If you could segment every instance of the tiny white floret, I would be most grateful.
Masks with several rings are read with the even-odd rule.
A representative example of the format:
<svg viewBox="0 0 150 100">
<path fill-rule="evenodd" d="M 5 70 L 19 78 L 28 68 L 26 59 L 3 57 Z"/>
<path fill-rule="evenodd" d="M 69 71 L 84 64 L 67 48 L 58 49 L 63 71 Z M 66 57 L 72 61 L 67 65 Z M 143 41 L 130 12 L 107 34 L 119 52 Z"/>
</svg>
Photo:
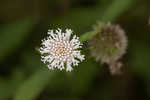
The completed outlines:
<svg viewBox="0 0 150 100">
<path fill-rule="evenodd" d="M 71 39 L 72 32 L 73 33 L 71 29 L 66 29 L 65 32 L 62 32 L 62 30 L 58 28 L 58 29 L 54 31 L 52 30 L 48 30 L 48 35 L 49 35 L 46 39 L 42 40 L 42 47 L 40 48 L 40 52 L 42 56 L 41 55 L 41 59 L 43 62 L 48 64 L 48 68 L 51 69 L 57 68 L 61 70 L 71 71 L 73 70 L 72 65 L 77 67 L 79 62 L 85 60 L 84 55 L 81 55 L 80 50 L 78 49 L 82 48 L 82 45 L 79 40 L 79 36 L 78 38 L 75 34 Z"/>
</svg>

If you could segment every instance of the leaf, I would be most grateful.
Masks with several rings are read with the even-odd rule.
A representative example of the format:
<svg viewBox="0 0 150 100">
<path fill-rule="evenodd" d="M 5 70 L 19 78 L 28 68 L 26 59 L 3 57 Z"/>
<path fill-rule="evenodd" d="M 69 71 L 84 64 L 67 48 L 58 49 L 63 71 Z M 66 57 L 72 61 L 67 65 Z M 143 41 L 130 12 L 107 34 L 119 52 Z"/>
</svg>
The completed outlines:
<svg viewBox="0 0 150 100">
<path fill-rule="evenodd" d="M 108 7 L 100 20 L 108 22 L 106 21 L 113 21 L 118 17 L 124 12 L 130 8 L 132 3 L 132 0 L 113 0 L 112 4 Z"/>
<path fill-rule="evenodd" d="M 19 84 L 22 82 L 25 77 L 21 70 L 15 70 L 11 76 L 12 77 L 10 77 L 7 79 L 0 78 L 0 100 L 8 100 L 14 93 Z"/>
<path fill-rule="evenodd" d="M 43 69 L 39 70 L 36 72 L 30 77 L 25 81 L 24 82 L 18 89 L 15 95 L 14 100 L 35 100 L 36 98 L 40 93 L 46 86 L 50 80 L 52 81 L 51 79 L 53 75 L 53 73 L 48 70 L 41 70 Z"/>
<path fill-rule="evenodd" d="M 30 32 L 33 27 L 35 23 L 35 21 L 28 18 L 29 19 L 26 19 L 14 22 L 14 23 L 7 25 L 2 28 L 1 27 L 0 34 L 1 32 L 0 39 L 0 61 L 4 59 L 5 59 L 5 57 L 12 53 L 15 49 L 21 45 L 30 33 Z"/>
</svg>

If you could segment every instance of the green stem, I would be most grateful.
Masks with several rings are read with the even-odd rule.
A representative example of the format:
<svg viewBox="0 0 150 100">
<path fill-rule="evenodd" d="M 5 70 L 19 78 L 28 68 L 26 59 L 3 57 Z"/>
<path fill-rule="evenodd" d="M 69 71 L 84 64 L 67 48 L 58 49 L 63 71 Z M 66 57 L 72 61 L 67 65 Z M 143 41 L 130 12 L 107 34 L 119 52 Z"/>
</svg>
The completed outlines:
<svg viewBox="0 0 150 100">
<path fill-rule="evenodd" d="M 90 32 L 84 33 L 80 38 L 81 43 L 82 42 L 90 39 L 99 32 L 92 31 Z"/>
</svg>

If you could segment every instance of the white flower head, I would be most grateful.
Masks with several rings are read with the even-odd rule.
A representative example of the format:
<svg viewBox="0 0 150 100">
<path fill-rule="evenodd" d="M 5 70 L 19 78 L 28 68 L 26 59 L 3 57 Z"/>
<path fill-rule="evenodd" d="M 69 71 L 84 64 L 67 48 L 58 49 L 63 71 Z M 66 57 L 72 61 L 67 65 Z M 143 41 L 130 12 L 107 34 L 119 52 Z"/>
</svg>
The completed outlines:
<svg viewBox="0 0 150 100">
<path fill-rule="evenodd" d="M 79 36 L 78 38 L 75 34 L 71 39 L 72 32 L 73 33 L 71 29 L 66 29 L 65 32 L 62 32 L 62 30 L 58 28 L 58 29 L 54 31 L 52 30 L 48 30 L 48 35 L 49 35 L 46 39 L 42 40 L 42 47 L 40 48 L 40 52 L 42 56 L 41 55 L 41 59 L 44 63 L 48 63 L 48 68 L 51 69 L 57 68 L 61 70 L 71 71 L 73 70 L 72 65 L 75 66 L 77 66 L 79 62 L 85 60 L 84 55 L 81 55 L 80 50 L 78 49 L 82 48 L 82 45 L 79 40 Z"/>
</svg>

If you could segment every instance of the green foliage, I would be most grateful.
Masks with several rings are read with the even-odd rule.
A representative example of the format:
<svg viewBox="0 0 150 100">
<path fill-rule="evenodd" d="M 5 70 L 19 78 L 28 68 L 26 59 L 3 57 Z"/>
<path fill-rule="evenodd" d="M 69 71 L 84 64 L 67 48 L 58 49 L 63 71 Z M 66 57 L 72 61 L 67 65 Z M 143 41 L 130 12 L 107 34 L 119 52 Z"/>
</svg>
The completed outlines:
<svg viewBox="0 0 150 100">
<path fill-rule="evenodd" d="M 2 60 L 16 49 L 24 42 L 26 37 L 29 36 L 30 33 L 35 23 L 35 21 L 31 19 L 27 18 L 29 19 L 20 20 L 13 23 L 5 26 L 2 29 L 1 27 L 0 34 L 1 32 L 0 41 L 0 61 Z"/>
<path fill-rule="evenodd" d="M 132 4 L 132 0 L 114 0 L 111 5 L 107 8 L 103 15 L 101 19 L 103 21 L 107 21 L 105 22 L 109 21 L 113 21 L 118 17 L 125 11 L 130 8 L 131 4 Z"/>
<path fill-rule="evenodd" d="M 88 32 L 83 35 L 80 37 L 80 41 L 83 41 L 81 42 L 85 41 L 90 40 L 93 36 L 97 34 L 97 32 L 91 31 L 93 32 Z"/>
<path fill-rule="evenodd" d="M 32 100 L 36 99 L 36 98 L 39 94 L 45 87 L 46 86 L 47 86 L 49 81 L 52 81 L 51 78 L 53 76 L 53 72 L 51 72 L 47 70 L 46 71 L 41 69 L 39 70 L 35 73 L 28 79 L 24 81 L 24 83 L 20 86 L 15 95 L 15 96 L 14 100 Z"/>
<path fill-rule="evenodd" d="M 19 84 L 20 86 L 20 84 L 24 79 L 25 77 L 23 73 L 19 70 L 15 70 L 10 78 L 6 79 L 4 79 L 0 77 L 0 100 L 8 100 L 14 93 L 18 86 Z"/>
</svg>

